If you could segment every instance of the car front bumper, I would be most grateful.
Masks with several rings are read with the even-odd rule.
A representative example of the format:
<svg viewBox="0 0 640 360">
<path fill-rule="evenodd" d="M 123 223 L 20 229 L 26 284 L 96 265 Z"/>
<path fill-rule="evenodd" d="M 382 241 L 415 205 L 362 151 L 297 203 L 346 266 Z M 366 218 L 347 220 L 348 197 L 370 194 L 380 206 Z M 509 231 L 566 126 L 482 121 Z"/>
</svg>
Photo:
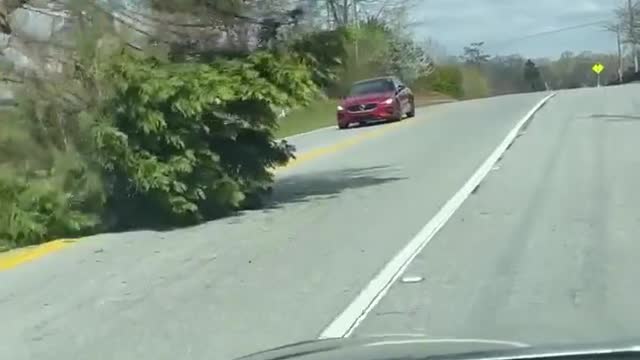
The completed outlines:
<svg viewBox="0 0 640 360">
<path fill-rule="evenodd" d="M 351 112 L 347 110 L 337 111 L 337 120 L 339 125 L 346 126 L 352 124 L 357 124 L 392 120 L 398 117 L 398 111 L 394 105 L 384 106 L 381 105 L 371 111 Z"/>
</svg>

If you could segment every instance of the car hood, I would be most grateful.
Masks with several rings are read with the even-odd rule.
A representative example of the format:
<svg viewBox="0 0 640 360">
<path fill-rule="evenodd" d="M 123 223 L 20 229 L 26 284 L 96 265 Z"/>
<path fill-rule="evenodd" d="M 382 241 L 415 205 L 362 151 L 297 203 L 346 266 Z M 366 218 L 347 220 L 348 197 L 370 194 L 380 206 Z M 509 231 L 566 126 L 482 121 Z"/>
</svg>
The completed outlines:
<svg viewBox="0 0 640 360">
<path fill-rule="evenodd" d="M 349 106 L 368 103 L 374 103 L 381 102 L 385 100 L 394 96 L 395 94 L 392 92 L 384 92 L 386 93 L 365 94 L 367 95 L 352 96 L 345 98 L 342 102 L 342 106 L 348 107 Z"/>
<path fill-rule="evenodd" d="M 507 341 L 475 339 L 431 339 L 420 336 L 403 336 L 382 336 L 358 338 L 349 338 L 314 340 L 281 347 L 240 358 L 237 360 L 335 360 L 339 359 L 364 360 L 424 359 L 435 358 L 442 360 L 464 360 L 497 359 L 550 359 L 557 357 L 576 355 L 602 355 L 614 353 L 640 355 L 640 341 L 633 340 L 611 343 L 565 346 L 533 347 L 523 343 Z"/>
</svg>

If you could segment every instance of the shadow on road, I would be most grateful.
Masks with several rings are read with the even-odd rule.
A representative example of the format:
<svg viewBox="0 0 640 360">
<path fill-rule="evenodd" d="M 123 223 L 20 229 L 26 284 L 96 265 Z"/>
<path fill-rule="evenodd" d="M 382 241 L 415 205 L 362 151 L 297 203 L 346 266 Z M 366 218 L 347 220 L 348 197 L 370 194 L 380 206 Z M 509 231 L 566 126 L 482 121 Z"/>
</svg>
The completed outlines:
<svg viewBox="0 0 640 360">
<path fill-rule="evenodd" d="M 353 130 L 370 127 L 381 126 L 388 125 L 394 123 L 393 121 L 374 121 L 376 122 L 363 123 L 355 125 L 353 125 L 341 130 L 342 131 L 346 131 Z"/>
<path fill-rule="evenodd" d="M 123 229 L 110 232 L 110 234 L 119 234 L 133 232 L 140 234 L 148 232 L 153 233 L 171 233 L 176 230 L 181 234 L 191 231 L 197 231 L 202 227 L 208 226 L 211 221 L 222 220 L 230 224 L 241 224 L 252 219 L 244 216 L 248 212 L 258 210 L 274 210 L 287 203 L 294 203 L 333 198 L 345 190 L 376 186 L 395 181 L 407 179 L 407 177 L 390 176 L 398 170 L 388 166 L 372 166 L 359 168 L 330 171 L 308 173 L 297 175 L 291 175 L 276 182 L 270 196 L 263 197 L 261 205 L 219 217 L 197 225 L 182 227 L 142 227 L 131 229 Z"/>
<path fill-rule="evenodd" d="M 317 172 L 290 176 L 279 181 L 275 184 L 273 192 L 270 198 L 266 200 L 266 208 L 273 208 L 285 203 L 308 201 L 312 198 L 316 199 L 320 197 L 324 199 L 335 197 L 344 190 L 375 186 L 395 181 L 407 179 L 405 177 L 389 176 L 395 169 L 388 166 L 374 166 L 360 168 L 321 172 Z"/>
</svg>

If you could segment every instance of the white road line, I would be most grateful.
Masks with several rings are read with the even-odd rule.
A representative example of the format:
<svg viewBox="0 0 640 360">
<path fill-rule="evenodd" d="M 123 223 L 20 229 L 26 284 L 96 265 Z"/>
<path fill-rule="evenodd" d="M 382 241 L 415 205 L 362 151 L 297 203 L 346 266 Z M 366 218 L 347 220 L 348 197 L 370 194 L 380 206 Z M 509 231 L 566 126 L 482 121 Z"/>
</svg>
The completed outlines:
<svg viewBox="0 0 640 360">
<path fill-rule="evenodd" d="M 467 181 L 447 202 L 438 212 L 408 243 L 405 247 L 401 249 L 367 285 L 347 308 L 338 316 L 322 331 L 319 338 L 331 338 L 348 337 L 359 324 L 385 295 L 391 286 L 405 270 L 411 262 L 450 218 L 492 169 L 495 164 L 515 139 L 523 125 L 556 93 L 553 93 L 543 99 L 522 118 L 493 152 Z"/>
</svg>

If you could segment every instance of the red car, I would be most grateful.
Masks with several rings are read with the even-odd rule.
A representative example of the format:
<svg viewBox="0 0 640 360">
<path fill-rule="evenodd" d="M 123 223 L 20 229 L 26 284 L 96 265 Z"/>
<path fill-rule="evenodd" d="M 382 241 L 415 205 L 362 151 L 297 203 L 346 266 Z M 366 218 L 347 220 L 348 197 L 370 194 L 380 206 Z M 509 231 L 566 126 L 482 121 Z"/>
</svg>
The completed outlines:
<svg viewBox="0 0 640 360">
<path fill-rule="evenodd" d="M 411 117 L 415 117 L 415 109 L 414 96 L 410 89 L 395 77 L 382 77 L 380 78 L 368 79 L 354 83 L 351 88 L 348 96 L 343 99 L 337 109 L 337 121 L 339 129 L 344 129 L 348 127 L 352 124 L 359 124 L 383 121 L 400 121 L 404 116 Z"/>
</svg>

